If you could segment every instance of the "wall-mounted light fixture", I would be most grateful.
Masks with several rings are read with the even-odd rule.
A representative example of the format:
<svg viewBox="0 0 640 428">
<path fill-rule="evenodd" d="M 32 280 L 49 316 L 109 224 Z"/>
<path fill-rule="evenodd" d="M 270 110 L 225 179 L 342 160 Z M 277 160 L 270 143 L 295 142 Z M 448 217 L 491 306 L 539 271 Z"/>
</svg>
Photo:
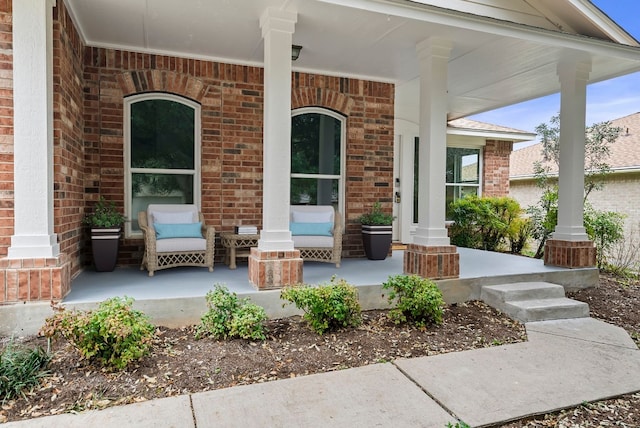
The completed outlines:
<svg viewBox="0 0 640 428">
<path fill-rule="evenodd" d="M 298 45 L 292 45 L 291 57 L 292 61 L 293 61 L 297 60 L 300 54 L 300 52 L 302 48 L 302 46 Z"/>
</svg>

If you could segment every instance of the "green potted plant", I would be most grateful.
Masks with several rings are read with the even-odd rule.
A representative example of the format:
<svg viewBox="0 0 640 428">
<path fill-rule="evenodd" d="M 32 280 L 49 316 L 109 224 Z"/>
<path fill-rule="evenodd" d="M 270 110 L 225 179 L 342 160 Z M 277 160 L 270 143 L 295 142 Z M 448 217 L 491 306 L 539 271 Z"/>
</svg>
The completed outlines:
<svg viewBox="0 0 640 428">
<path fill-rule="evenodd" d="M 383 212 L 380 202 L 375 202 L 370 212 L 362 214 L 358 219 L 362 226 L 363 245 L 367 258 L 371 260 L 383 260 L 387 257 L 392 241 L 392 224 L 395 216 Z"/>
<path fill-rule="evenodd" d="M 113 202 L 107 202 L 102 196 L 95 206 L 93 211 L 85 216 L 83 222 L 90 227 L 93 258 L 95 269 L 100 272 L 109 272 L 114 270 L 116 265 L 118 254 L 120 233 L 124 222 L 127 218 L 118 211 Z"/>
</svg>

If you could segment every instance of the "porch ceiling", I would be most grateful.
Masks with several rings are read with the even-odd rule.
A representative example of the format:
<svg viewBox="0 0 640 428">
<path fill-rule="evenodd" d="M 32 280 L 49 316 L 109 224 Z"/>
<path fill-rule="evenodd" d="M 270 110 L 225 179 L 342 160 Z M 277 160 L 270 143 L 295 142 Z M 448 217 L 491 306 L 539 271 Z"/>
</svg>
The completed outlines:
<svg viewBox="0 0 640 428">
<path fill-rule="evenodd" d="M 293 38 L 294 43 L 303 46 L 300 58 L 293 63 L 294 70 L 395 82 L 399 84 L 415 81 L 419 74 L 415 48 L 417 42 L 432 36 L 448 38 L 454 42 L 449 74 L 449 117 L 453 119 L 560 91 L 555 64 L 569 55 L 585 55 L 592 58 L 591 83 L 640 70 L 640 48 L 631 40 L 622 40 L 637 47 L 626 46 L 599 39 L 540 28 L 544 21 L 528 10 L 519 11 L 529 26 L 462 13 L 406 0 L 247 0 L 64 0 L 68 7 L 87 46 L 104 47 L 263 66 L 263 47 L 259 19 L 266 7 L 273 7 L 298 11 L 298 20 Z M 554 11 L 570 32 L 605 38 L 615 38 L 587 19 L 572 19 L 566 5 L 577 2 L 573 0 Z M 525 3 L 544 5 L 544 0 Z"/>
</svg>

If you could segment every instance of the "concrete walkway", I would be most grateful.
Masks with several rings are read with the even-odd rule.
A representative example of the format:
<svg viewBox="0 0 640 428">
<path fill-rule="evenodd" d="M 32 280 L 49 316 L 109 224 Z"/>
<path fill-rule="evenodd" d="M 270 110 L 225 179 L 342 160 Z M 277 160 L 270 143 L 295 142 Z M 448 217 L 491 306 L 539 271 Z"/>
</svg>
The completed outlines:
<svg viewBox="0 0 640 428">
<path fill-rule="evenodd" d="M 575 320 L 545 321 L 526 324 L 529 342 L 421 358 L 397 360 L 393 363 L 379 364 L 341 371 L 193 394 L 88 412 L 45 417 L 22 422 L 6 423 L 5 427 L 138 427 L 429 427 L 444 428 L 448 422 L 464 421 L 472 427 L 494 424 L 633 392 L 640 391 L 640 351 L 624 330 L 597 320 L 584 318 Z"/>
</svg>

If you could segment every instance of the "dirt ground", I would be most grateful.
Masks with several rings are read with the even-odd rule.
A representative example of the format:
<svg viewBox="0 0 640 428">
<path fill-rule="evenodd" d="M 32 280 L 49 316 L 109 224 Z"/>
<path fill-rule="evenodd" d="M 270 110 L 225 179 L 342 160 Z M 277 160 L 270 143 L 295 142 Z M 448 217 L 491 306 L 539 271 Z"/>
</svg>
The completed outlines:
<svg viewBox="0 0 640 428">
<path fill-rule="evenodd" d="M 52 344 L 54 357 L 50 365 L 51 375 L 23 398 L 4 402 L 0 410 L 0 422 L 33 418 L 47 415 L 101 408 L 151 399 L 319 373 L 404 358 L 417 357 L 511 343 L 526 340 L 524 327 L 480 302 L 468 302 L 446 307 L 443 325 L 420 329 L 409 326 L 396 326 L 387 319 L 385 311 L 366 311 L 362 325 L 355 329 L 346 329 L 320 336 L 310 330 L 300 316 L 268 321 L 268 339 L 261 342 L 241 340 L 219 341 L 208 339 L 194 340 L 194 326 L 177 329 L 158 328 L 151 355 L 124 371 L 108 372 L 78 358 L 77 354 L 62 342 Z M 578 408 L 503 425 L 507 427 L 545 427 L 640 426 L 640 393 L 603 402 L 586 404 Z M 623 327 L 640 343 L 640 282 L 623 282 L 603 274 L 598 287 L 576 293 L 570 296 L 589 303 L 593 316 Z M 29 338 L 26 344 L 47 346 L 43 338 Z"/>
</svg>

